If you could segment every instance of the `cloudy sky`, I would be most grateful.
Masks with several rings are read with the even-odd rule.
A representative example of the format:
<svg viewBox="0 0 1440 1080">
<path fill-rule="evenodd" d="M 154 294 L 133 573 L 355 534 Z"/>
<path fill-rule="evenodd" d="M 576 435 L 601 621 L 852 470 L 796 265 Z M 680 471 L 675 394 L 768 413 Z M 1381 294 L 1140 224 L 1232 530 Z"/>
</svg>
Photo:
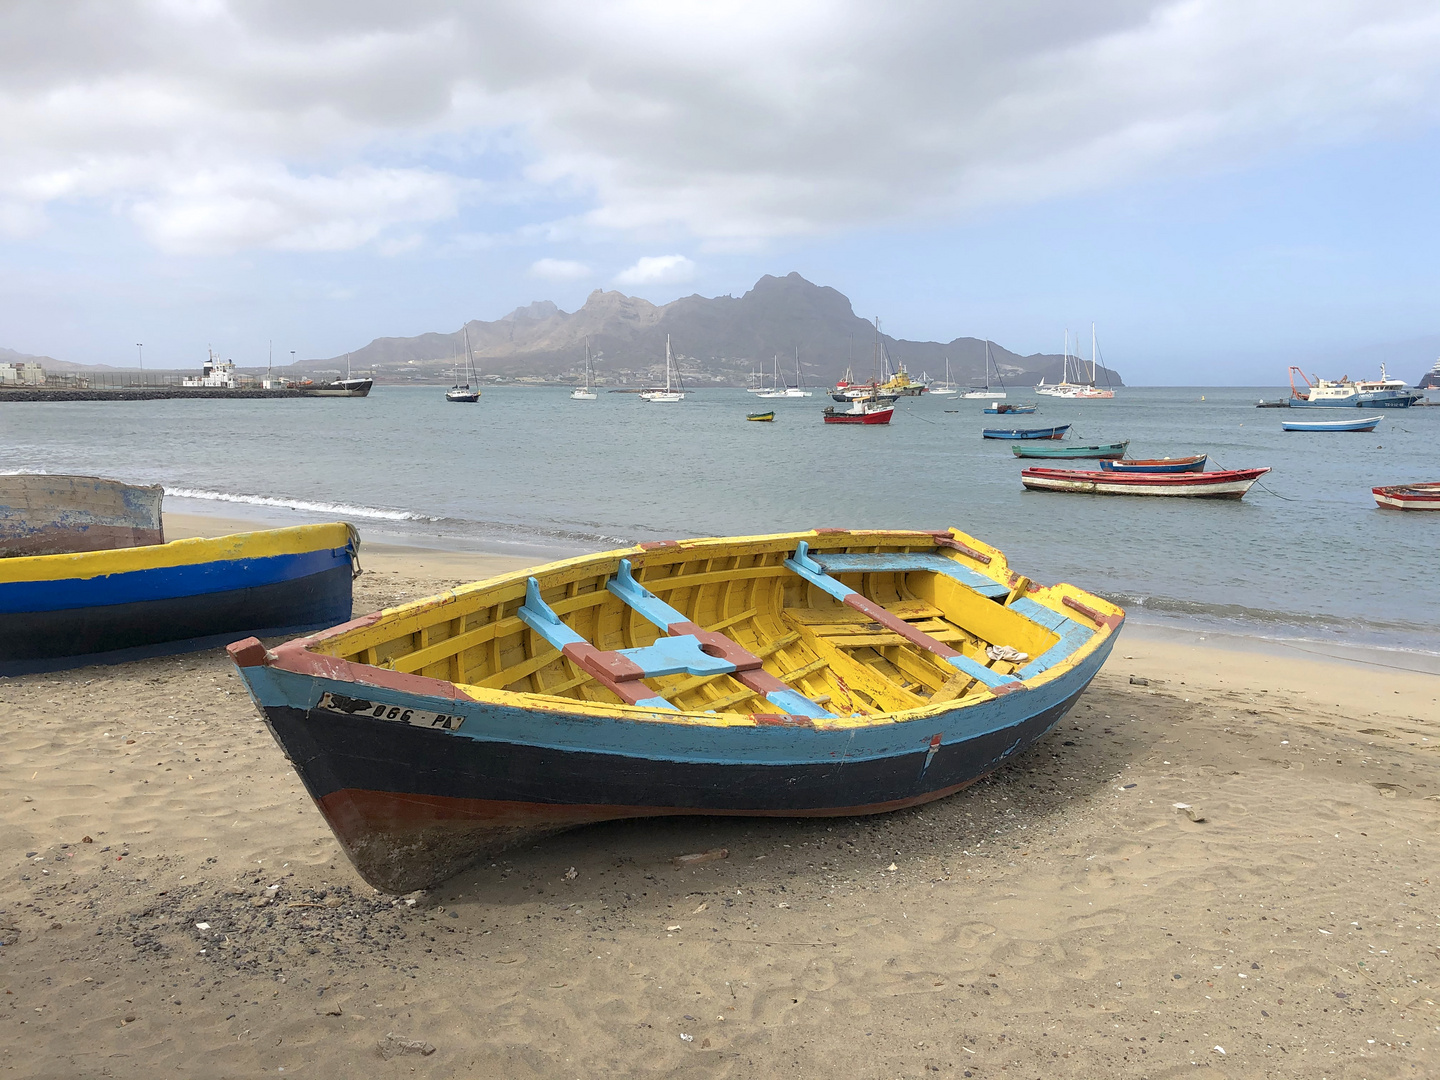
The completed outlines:
<svg viewBox="0 0 1440 1080">
<path fill-rule="evenodd" d="M 1421 353 L 1439 338 L 1440 8 L 1433 0 L 1129 0 L 877 3 L 843 0 L 589 2 L 406 0 L 9 0 L 0 7 L 0 346 L 93 363 L 128 363 L 144 341 L 146 366 L 195 366 L 209 345 L 243 363 L 262 362 L 270 340 L 278 357 L 335 355 L 378 336 L 445 330 L 542 298 L 573 311 L 595 287 L 666 301 L 681 295 L 742 293 L 762 274 L 798 272 L 839 289 L 900 337 L 989 336 L 1020 352 L 1057 350 L 1065 329 L 1097 322 L 1108 359 L 1134 382 L 1278 382 L 1290 360 L 1405 342 L 1401 374 L 1418 378 Z"/>
</svg>

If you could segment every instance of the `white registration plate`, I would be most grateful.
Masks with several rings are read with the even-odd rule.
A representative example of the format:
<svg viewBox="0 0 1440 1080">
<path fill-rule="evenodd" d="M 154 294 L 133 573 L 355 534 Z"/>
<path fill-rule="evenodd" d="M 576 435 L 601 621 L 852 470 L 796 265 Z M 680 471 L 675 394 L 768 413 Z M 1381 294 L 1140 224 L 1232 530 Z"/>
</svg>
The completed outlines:
<svg viewBox="0 0 1440 1080">
<path fill-rule="evenodd" d="M 329 692 L 324 692 L 318 704 L 317 708 L 359 716 L 364 716 L 429 728 L 458 729 L 465 718 L 460 715 L 446 714 L 370 701 Z"/>
</svg>

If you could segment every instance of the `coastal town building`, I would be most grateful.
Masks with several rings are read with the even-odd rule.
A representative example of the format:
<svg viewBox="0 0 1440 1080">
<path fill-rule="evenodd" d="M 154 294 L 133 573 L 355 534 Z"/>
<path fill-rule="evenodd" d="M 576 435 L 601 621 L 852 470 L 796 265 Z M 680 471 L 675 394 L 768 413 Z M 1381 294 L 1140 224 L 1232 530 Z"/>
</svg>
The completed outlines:
<svg viewBox="0 0 1440 1080">
<path fill-rule="evenodd" d="M 41 364 L 22 362 L 0 362 L 0 384 L 18 384 L 36 386 L 44 385 L 46 378 L 45 370 Z"/>
</svg>

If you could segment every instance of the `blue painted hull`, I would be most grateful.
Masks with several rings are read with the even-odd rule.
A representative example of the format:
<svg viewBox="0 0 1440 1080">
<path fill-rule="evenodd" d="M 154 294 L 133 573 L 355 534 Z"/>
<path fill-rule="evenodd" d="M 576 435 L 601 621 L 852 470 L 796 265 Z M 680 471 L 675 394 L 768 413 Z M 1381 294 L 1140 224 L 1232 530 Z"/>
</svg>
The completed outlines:
<svg viewBox="0 0 1440 1080">
<path fill-rule="evenodd" d="M 1378 393 L 1358 393 L 1343 399 L 1327 399 L 1317 402 L 1312 402 L 1306 399 L 1292 398 L 1289 403 L 1291 407 L 1326 408 L 1407 408 L 1416 402 L 1423 399 L 1423 394 L 1405 391 Z"/>
<path fill-rule="evenodd" d="M 1150 473 L 1170 473 L 1201 472 L 1205 469 L 1206 459 L 1203 455 L 1198 461 L 1181 460 L 1173 461 L 1149 461 L 1142 463 L 1130 462 L 1114 459 L 1103 459 L 1098 462 L 1100 470 L 1119 473 L 1145 472 Z"/>
<path fill-rule="evenodd" d="M 275 636 L 316 630 L 348 619 L 351 613 L 351 548 L 327 549 L 257 558 L 225 559 L 179 566 L 162 566 L 92 577 L 0 582 L 0 675 L 14 675 L 70 668 L 95 663 L 113 663 L 222 645 L 240 634 Z"/>
<path fill-rule="evenodd" d="M 1047 428 L 1027 429 L 982 429 L 982 437 L 988 439 L 1017 440 L 1046 439 L 1061 439 L 1071 426 L 1067 424 Z"/>
<path fill-rule="evenodd" d="M 592 715 L 435 698 L 259 666 L 240 668 L 266 722 L 359 871 L 371 884 L 395 893 L 425 887 L 505 848 L 578 825 L 622 818 L 691 814 L 778 816 L 854 815 L 888 811 L 950 795 L 992 771 L 1051 731 L 1097 673 L 1114 645 L 1113 633 L 1085 660 L 1049 683 L 912 721 L 833 731 L 786 723 L 763 727 L 638 723 L 631 718 L 598 719 Z M 423 710 L 446 717 L 446 728 L 417 727 L 403 720 L 409 710 Z"/>
</svg>

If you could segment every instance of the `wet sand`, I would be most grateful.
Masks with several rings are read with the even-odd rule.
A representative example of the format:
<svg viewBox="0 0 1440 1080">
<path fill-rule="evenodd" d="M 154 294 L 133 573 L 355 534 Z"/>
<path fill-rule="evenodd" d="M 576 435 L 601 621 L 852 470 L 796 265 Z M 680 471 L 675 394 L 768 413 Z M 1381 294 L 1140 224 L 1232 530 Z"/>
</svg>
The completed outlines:
<svg viewBox="0 0 1440 1080">
<path fill-rule="evenodd" d="M 1205 1067 L 1211 1077 L 1422 1077 L 1440 1074 L 1440 942 L 1435 897 L 1440 815 L 1440 677 L 1359 664 L 1149 637 L 1129 627 L 1097 682 L 1051 736 L 1003 771 L 949 800 L 882 817 L 823 821 L 663 820 L 599 826 L 561 836 L 462 874 L 413 904 L 372 891 L 352 871 L 220 653 L 0 680 L 0 1064 L 14 1076 L 397 1077 L 787 1076 L 802 1077 L 1171 1077 Z M 521 560 L 366 545 L 357 613 L 521 564 Z M 676 871 L 674 856 L 722 847 L 729 858 Z M 379 1052 L 389 1033 L 416 1045 Z M 188 527 L 225 532 L 213 518 Z"/>
</svg>

